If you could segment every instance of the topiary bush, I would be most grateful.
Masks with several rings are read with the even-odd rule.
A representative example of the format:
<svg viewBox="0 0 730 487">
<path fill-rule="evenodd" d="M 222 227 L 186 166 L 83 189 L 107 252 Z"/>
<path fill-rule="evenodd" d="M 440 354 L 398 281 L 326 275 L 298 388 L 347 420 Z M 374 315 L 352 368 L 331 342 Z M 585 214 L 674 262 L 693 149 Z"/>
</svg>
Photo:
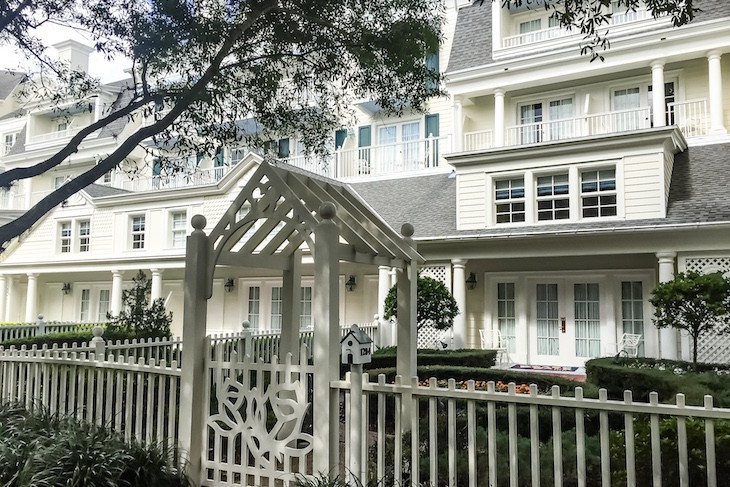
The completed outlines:
<svg viewBox="0 0 730 487">
<path fill-rule="evenodd" d="M 481 368 L 489 368 L 495 365 L 497 352 L 493 350 L 465 349 L 453 350 L 420 349 L 417 352 L 417 361 L 419 365 L 448 365 Z M 372 362 L 364 367 L 366 368 L 380 368 L 395 367 L 396 363 L 397 347 L 388 347 L 386 348 L 381 348 L 372 355 Z"/>
<path fill-rule="evenodd" d="M 93 337 L 92 331 L 86 332 L 69 332 L 48 334 L 22 338 L 12 339 L 0 342 L 0 346 L 7 348 L 13 346 L 17 348 L 24 346 L 30 348 L 35 345 L 39 348 L 46 346 L 51 349 L 54 345 L 61 347 L 65 344 L 68 348 L 73 344 L 89 343 Z M 127 339 L 131 340 L 139 337 L 133 331 L 129 330 L 118 329 L 116 330 L 105 330 L 103 337 L 107 342 L 122 341 Z"/>
</svg>

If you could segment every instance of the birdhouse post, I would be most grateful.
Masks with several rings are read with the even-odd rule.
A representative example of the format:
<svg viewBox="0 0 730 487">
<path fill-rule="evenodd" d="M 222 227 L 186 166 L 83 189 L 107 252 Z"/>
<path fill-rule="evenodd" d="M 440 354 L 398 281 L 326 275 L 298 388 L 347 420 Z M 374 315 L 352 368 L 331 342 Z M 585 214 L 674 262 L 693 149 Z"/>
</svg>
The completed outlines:
<svg viewBox="0 0 730 487">
<path fill-rule="evenodd" d="M 363 403 L 362 387 L 363 375 L 363 364 L 372 362 L 372 349 L 373 343 L 370 337 L 356 325 L 352 325 L 351 329 L 343 338 L 341 342 L 342 363 L 351 365 L 350 376 L 351 385 L 350 392 L 351 396 L 350 407 L 350 439 L 351 443 L 349 463 L 350 474 L 354 476 L 355 485 L 365 485 L 361 482 L 367 479 L 367 473 L 363 469 L 362 455 L 363 441 L 362 433 Z"/>
</svg>

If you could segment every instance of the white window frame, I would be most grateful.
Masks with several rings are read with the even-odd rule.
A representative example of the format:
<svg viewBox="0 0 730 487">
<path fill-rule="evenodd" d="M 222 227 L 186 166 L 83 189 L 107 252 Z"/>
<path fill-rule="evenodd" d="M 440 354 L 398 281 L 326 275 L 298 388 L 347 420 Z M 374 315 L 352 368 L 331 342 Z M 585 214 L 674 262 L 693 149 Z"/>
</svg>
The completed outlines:
<svg viewBox="0 0 730 487">
<path fill-rule="evenodd" d="M 132 250 L 143 250 L 145 249 L 147 225 L 147 214 L 133 214 L 129 216 L 128 226 L 129 232 L 129 248 Z M 143 228 L 140 230 L 135 230 L 135 220 L 141 218 Z"/>
<path fill-rule="evenodd" d="M 579 172 L 580 204 L 580 218 L 584 221 L 599 219 L 613 218 L 617 218 L 619 214 L 619 195 L 618 172 L 616 166 L 602 166 L 604 167 L 581 168 Z M 583 184 L 583 175 L 589 173 L 596 172 L 596 184 L 597 189 L 594 191 L 584 191 Z M 601 172 L 611 171 L 612 170 L 614 174 L 613 181 L 613 189 L 601 189 Z M 599 213 L 595 216 L 585 216 L 585 210 L 588 208 L 596 208 Z M 613 204 L 602 204 L 601 202 L 604 197 L 610 197 L 613 196 L 614 200 Z M 588 198 L 597 198 L 597 205 L 592 205 L 586 206 L 585 201 Z M 614 208 L 613 215 L 602 215 L 603 208 Z"/>
<path fill-rule="evenodd" d="M 527 222 L 527 193 L 528 189 L 525 184 L 525 178 L 524 174 L 518 174 L 501 177 L 495 177 L 493 181 L 492 193 L 494 200 L 494 220 L 496 225 L 523 224 Z M 509 197 L 505 199 L 497 199 L 497 192 L 499 191 L 498 184 L 505 181 L 509 181 L 509 187 L 501 189 L 502 191 L 507 190 L 509 193 Z M 512 181 L 522 180 L 522 197 L 514 197 L 512 194 L 515 189 L 519 188 L 519 186 L 512 187 Z M 509 205 L 510 209 L 507 213 L 498 211 L 499 205 Z M 521 211 L 515 211 L 512 205 L 522 203 L 523 207 Z M 509 221 L 499 221 L 499 217 L 506 214 L 509 215 Z M 514 215 L 522 214 L 522 220 L 515 221 Z"/>
<path fill-rule="evenodd" d="M 83 253 L 90 252 L 91 228 L 91 224 L 90 219 L 82 219 L 76 221 L 76 233 L 78 241 L 77 246 L 78 252 Z M 86 224 L 86 233 L 84 233 L 84 224 Z"/>
<path fill-rule="evenodd" d="M 98 297 L 99 295 L 97 310 L 97 316 L 99 322 L 107 322 L 107 314 L 110 310 L 110 289 L 106 288 L 98 289 Z M 101 299 L 105 295 L 107 299 Z M 105 306 L 102 306 L 102 303 L 105 303 Z"/>
<path fill-rule="evenodd" d="M 570 220 L 570 175 L 567 168 L 563 171 L 554 172 L 545 174 L 535 174 L 534 178 L 536 203 L 535 210 L 535 222 L 540 223 L 555 221 L 566 221 Z M 556 186 L 563 186 L 562 184 L 556 185 L 554 177 L 565 176 L 566 181 L 564 185 L 568 188 L 566 194 L 555 194 L 555 190 Z M 540 195 L 540 178 L 551 178 L 550 188 L 552 192 L 548 195 Z M 540 209 L 540 202 L 551 202 L 551 209 Z M 556 213 L 568 211 L 566 218 L 556 218 Z M 556 208 L 556 202 L 563 201 L 567 202 L 567 206 Z M 539 217 L 549 211 L 551 217 L 544 220 Z"/>
<path fill-rule="evenodd" d="M 73 248 L 73 221 L 69 220 L 58 222 L 59 253 L 66 254 L 71 253 Z"/>
<path fill-rule="evenodd" d="M 7 155 L 12 148 L 17 142 L 18 132 L 11 132 L 3 134 L 3 138 L 2 155 Z"/>
<path fill-rule="evenodd" d="M 91 314 L 91 290 L 87 287 L 83 287 L 80 294 L 79 309 L 79 314 L 78 314 L 80 322 L 89 322 Z"/>
<path fill-rule="evenodd" d="M 186 237 L 188 232 L 187 221 L 187 216 L 188 212 L 187 209 L 175 209 L 170 211 L 169 212 L 169 225 L 170 247 L 173 248 L 185 248 L 186 244 Z M 182 215 L 182 223 L 175 217 L 180 215 Z"/>
</svg>

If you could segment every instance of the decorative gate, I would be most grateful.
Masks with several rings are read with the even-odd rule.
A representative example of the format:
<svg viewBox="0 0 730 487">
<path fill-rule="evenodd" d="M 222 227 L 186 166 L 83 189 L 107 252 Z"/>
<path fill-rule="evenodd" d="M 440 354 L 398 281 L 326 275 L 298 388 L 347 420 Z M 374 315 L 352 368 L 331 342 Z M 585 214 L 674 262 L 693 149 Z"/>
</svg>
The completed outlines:
<svg viewBox="0 0 730 487">
<path fill-rule="evenodd" d="M 225 343 L 218 343 L 212 349 L 206 339 L 206 349 L 210 350 L 206 358 L 207 400 L 204 441 L 205 448 L 202 463 L 203 485 L 272 486 L 287 486 L 296 475 L 312 475 L 312 394 L 313 366 L 292 364 L 291 353 L 282 364 L 275 357 L 270 364 L 228 349 Z M 308 356 L 303 346 L 301 357 Z"/>
</svg>

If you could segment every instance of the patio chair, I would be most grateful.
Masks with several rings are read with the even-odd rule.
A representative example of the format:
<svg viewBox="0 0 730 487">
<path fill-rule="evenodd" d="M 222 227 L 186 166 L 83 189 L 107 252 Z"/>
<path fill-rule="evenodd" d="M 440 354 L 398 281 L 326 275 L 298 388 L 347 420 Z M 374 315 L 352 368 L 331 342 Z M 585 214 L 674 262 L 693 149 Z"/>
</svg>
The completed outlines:
<svg viewBox="0 0 730 487">
<path fill-rule="evenodd" d="M 497 329 L 481 329 L 479 330 L 481 345 L 481 349 L 489 349 L 498 351 L 496 359 L 498 364 L 510 363 L 512 362 L 508 352 L 508 340 L 502 337 L 501 332 Z"/>
<path fill-rule="evenodd" d="M 621 355 L 625 354 L 626 357 L 632 358 L 636 358 L 638 354 L 638 349 L 642 339 L 643 335 L 639 334 L 624 333 L 621 338 L 617 344 L 617 355 L 621 354 Z"/>
</svg>

